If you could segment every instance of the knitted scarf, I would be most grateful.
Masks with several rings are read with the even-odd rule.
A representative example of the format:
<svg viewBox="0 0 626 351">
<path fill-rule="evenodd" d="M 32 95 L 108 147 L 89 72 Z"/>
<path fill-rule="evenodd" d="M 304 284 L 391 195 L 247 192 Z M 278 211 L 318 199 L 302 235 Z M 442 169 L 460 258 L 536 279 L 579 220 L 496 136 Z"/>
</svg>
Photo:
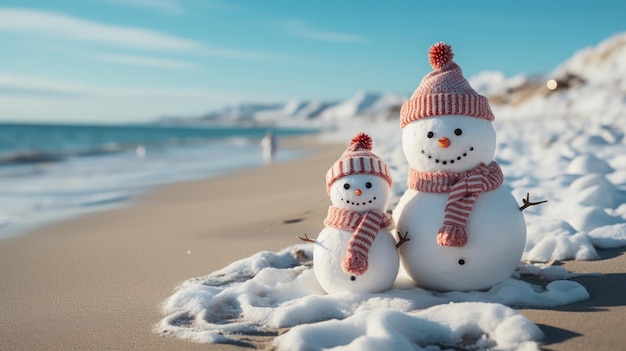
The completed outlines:
<svg viewBox="0 0 626 351">
<path fill-rule="evenodd" d="M 474 205 L 481 192 L 496 190 L 503 182 L 503 174 L 498 164 L 494 161 L 487 165 L 482 163 L 474 169 L 463 172 L 420 172 L 410 167 L 407 184 L 410 189 L 426 192 L 443 193 L 449 193 L 444 212 L 443 226 L 438 230 L 437 241 L 438 245 L 445 246 L 462 247 L 466 245 L 468 239 L 467 228 L 468 219 Z"/>
<path fill-rule="evenodd" d="M 354 231 L 347 245 L 347 251 L 342 262 L 342 269 L 347 273 L 357 275 L 362 275 L 368 270 L 368 256 L 369 250 L 378 233 L 381 228 L 390 229 L 394 226 L 391 215 L 381 212 L 376 211 L 358 212 L 330 206 L 324 224 L 341 230 L 345 230 Z"/>
</svg>

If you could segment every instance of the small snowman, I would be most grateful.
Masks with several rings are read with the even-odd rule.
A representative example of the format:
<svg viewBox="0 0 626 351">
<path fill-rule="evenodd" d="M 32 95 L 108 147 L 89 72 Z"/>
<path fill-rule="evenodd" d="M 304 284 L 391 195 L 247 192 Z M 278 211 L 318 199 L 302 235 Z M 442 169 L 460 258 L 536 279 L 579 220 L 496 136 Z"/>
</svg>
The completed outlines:
<svg viewBox="0 0 626 351">
<path fill-rule="evenodd" d="M 464 77 L 460 67 L 452 60 L 453 54 L 450 46 L 440 41 L 429 49 L 429 58 L 433 71 L 425 76 L 411 97 L 401 108 L 402 145 L 404 154 L 410 166 L 406 191 L 393 211 L 398 233 L 407 233 L 410 239 L 400 250 L 401 261 L 409 276 L 420 286 L 441 291 L 465 291 L 486 289 L 510 276 L 520 261 L 526 241 L 526 224 L 521 209 L 536 204 L 524 199 L 524 206 L 520 208 L 510 192 L 502 185 L 504 177 L 498 164 L 493 160 L 496 146 L 496 135 L 492 122 L 494 118 L 487 99 L 475 92 Z"/>
<path fill-rule="evenodd" d="M 361 293 L 366 292 L 381 292 L 391 288 L 396 278 L 399 267 L 399 258 L 394 237 L 390 231 L 394 226 L 391 216 L 385 212 L 390 198 L 392 181 L 387 165 L 372 152 L 372 138 L 365 133 L 361 133 L 353 138 L 349 147 L 326 173 L 326 189 L 332 204 L 324 221 L 325 227 L 318 236 L 317 240 L 300 239 L 315 242 L 313 268 L 321 287 L 329 294 L 345 292 Z M 401 237 L 401 242 L 408 240 Z"/>
</svg>

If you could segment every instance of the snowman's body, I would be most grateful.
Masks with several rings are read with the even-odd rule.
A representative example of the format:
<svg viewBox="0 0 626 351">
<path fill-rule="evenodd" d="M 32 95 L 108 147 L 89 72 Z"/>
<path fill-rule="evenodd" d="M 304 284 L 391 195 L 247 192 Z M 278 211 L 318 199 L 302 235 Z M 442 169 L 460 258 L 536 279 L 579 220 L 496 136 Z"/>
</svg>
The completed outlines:
<svg viewBox="0 0 626 351">
<path fill-rule="evenodd" d="M 438 246 L 436 238 L 444 216 L 444 210 L 448 197 L 448 193 L 432 193 L 409 190 L 403 195 L 395 210 L 397 223 L 397 230 L 401 233 L 408 232 L 410 240 L 400 247 L 401 260 L 404 268 L 417 284 L 428 288 L 443 291 L 461 290 L 461 291 L 485 289 L 507 278 L 519 263 L 525 244 L 525 222 L 515 200 L 506 188 L 502 187 L 495 190 L 481 194 L 475 204 L 469 219 L 468 230 L 468 243 L 463 247 Z"/>
<path fill-rule="evenodd" d="M 416 284 L 428 288 L 443 291 L 459 290 L 464 291 L 486 289 L 509 277 L 520 261 L 526 241 L 526 224 L 517 203 L 505 186 L 501 186 L 493 190 L 481 192 L 469 214 L 467 226 L 467 243 L 460 247 L 439 245 L 437 241 L 438 232 L 443 223 L 446 204 L 450 193 L 427 192 L 408 189 L 393 212 L 397 231 L 402 234 L 407 233 L 410 240 L 400 247 L 400 256 L 404 268 Z M 434 174 L 438 172 L 465 172 L 483 164 L 492 163 L 496 145 L 495 132 L 490 121 L 473 117 L 459 116 L 436 116 L 416 120 L 403 127 L 403 151 L 411 167 L 415 170 Z"/>
<path fill-rule="evenodd" d="M 399 269 L 399 259 L 395 241 L 390 231 L 381 229 L 369 250 L 369 268 L 363 275 L 357 276 L 342 271 L 342 260 L 346 253 L 346 249 L 353 232 L 329 227 L 325 227 L 318 236 L 314 251 L 314 270 L 319 283 L 327 292 L 333 294 L 347 291 L 356 293 L 367 292 L 381 292 L 389 289 L 395 280 Z"/>
<path fill-rule="evenodd" d="M 362 274 L 354 274 L 345 271 L 342 266 L 342 262 L 347 253 L 348 246 L 354 231 L 340 229 L 327 225 L 318 235 L 314 249 L 314 271 L 319 283 L 325 291 L 331 294 L 346 292 L 360 293 L 367 292 L 373 293 L 385 291 L 391 288 L 397 276 L 399 268 L 399 256 L 395 240 L 391 232 L 385 228 L 381 228 L 376 235 L 369 249 L 367 270 Z M 340 178 L 334 182 L 330 188 L 330 194 L 331 202 L 334 207 L 346 210 L 364 213 L 368 211 L 384 212 L 388 204 L 390 192 L 390 185 L 382 178 L 377 176 L 361 174 L 355 174 Z"/>
</svg>

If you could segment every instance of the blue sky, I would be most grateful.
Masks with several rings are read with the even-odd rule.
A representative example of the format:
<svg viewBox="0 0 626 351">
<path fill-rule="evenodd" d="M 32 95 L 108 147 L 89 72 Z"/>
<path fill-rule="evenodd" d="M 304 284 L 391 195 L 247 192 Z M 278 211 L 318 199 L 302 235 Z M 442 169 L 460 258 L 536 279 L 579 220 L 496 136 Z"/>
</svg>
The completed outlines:
<svg viewBox="0 0 626 351">
<path fill-rule="evenodd" d="M 410 94 L 429 71 L 427 49 L 436 41 L 445 41 L 453 46 L 456 60 L 468 78 L 484 70 L 501 71 L 508 75 L 549 72 L 579 49 L 596 44 L 607 37 L 626 30 L 626 2 L 620 1 L 422 1 L 331 1 L 121 0 L 0 0 L 0 121 L 50 121 L 96 123 L 144 122 L 163 116 L 196 116 L 226 105 L 244 102 L 282 102 L 294 99 L 347 99 L 359 90 L 384 91 Z"/>
</svg>

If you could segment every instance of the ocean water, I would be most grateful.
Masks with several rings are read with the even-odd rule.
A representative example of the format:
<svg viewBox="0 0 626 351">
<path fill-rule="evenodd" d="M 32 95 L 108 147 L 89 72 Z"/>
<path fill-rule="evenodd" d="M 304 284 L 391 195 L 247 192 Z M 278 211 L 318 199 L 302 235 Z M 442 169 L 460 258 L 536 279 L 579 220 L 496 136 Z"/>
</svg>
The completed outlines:
<svg viewBox="0 0 626 351">
<path fill-rule="evenodd" d="M 259 142 L 268 130 L 263 128 L 164 126 L 156 125 L 109 125 L 103 126 L 81 125 L 13 124 L 0 124 L 0 239 L 24 232 L 42 224 L 88 212 L 127 204 L 129 199 L 158 185 L 188 180 L 214 177 L 243 169 L 264 166 Z M 271 131 L 278 137 L 279 145 L 276 162 L 302 157 L 307 151 L 280 148 L 280 137 L 315 133 L 315 130 L 275 128 Z"/>
</svg>

